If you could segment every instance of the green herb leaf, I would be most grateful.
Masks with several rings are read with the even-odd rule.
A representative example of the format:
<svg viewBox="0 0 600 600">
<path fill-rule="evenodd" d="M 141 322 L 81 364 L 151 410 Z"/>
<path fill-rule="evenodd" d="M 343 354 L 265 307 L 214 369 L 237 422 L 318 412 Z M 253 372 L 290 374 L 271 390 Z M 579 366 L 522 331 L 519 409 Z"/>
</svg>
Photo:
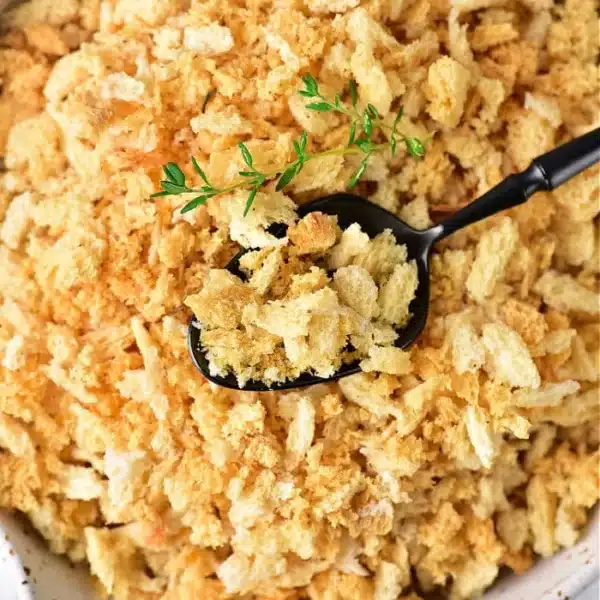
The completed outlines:
<svg viewBox="0 0 600 600">
<path fill-rule="evenodd" d="M 352 120 L 349 131 L 349 135 L 348 139 L 347 146 L 351 146 L 353 145 L 355 141 L 356 129 L 356 122 Z"/>
<path fill-rule="evenodd" d="M 367 111 L 365 111 L 363 115 L 363 122 L 362 127 L 364 132 L 367 137 L 367 138 L 371 138 L 373 130 L 373 127 L 371 118 Z"/>
<path fill-rule="evenodd" d="M 349 189 L 355 187 L 358 181 L 364 172 L 366 168 L 368 159 L 371 157 L 369 153 L 361 162 L 359 166 L 349 180 L 348 185 Z"/>
<path fill-rule="evenodd" d="M 246 165 L 252 168 L 253 168 L 253 159 L 251 153 L 243 142 L 238 142 L 238 146 L 240 149 L 244 161 Z"/>
<path fill-rule="evenodd" d="M 276 191 L 281 191 L 286 185 L 290 183 L 293 178 L 300 172 L 302 166 L 299 162 L 295 162 L 290 165 L 282 174 L 279 179 L 276 186 Z"/>
<path fill-rule="evenodd" d="M 426 149 L 422 142 L 417 138 L 413 137 L 405 137 L 404 141 L 407 150 L 410 155 L 415 158 L 422 158 L 426 151 Z"/>
<path fill-rule="evenodd" d="M 311 74 L 307 74 L 302 76 L 302 80 L 305 86 L 305 91 L 309 93 L 313 96 L 318 96 L 319 94 L 318 84 L 314 78 Z"/>
<path fill-rule="evenodd" d="M 184 214 L 194 209 L 203 204 L 207 202 L 208 196 L 198 196 L 183 206 L 179 213 Z"/>
<path fill-rule="evenodd" d="M 304 97 L 310 98 L 315 97 L 315 95 L 314 93 L 307 90 L 300 90 L 299 89 L 298 94 Z"/>
<path fill-rule="evenodd" d="M 307 146 L 308 132 L 304 131 L 301 136 L 300 141 L 300 147 L 302 151 L 303 155 L 304 154 Z"/>
<path fill-rule="evenodd" d="M 397 142 L 396 135 L 397 133 L 396 128 L 398 123 L 403 116 L 404 110 L 402 106 L 399 109 L 397 114 L 393 123 L 390 141 L 390 144 L 392 156 L 395 156 L 397 146 Z"/>
<path fill-rule="evenodd" d="M 295 151 L 300 162 L 304 162 L 306 158 L 305 153 L 307 142 L 307 132 L 303 132 L 298 142 L 295 139 L 292 143 Z"/>
<path fill-rule="evenodd" d="M 357 107 L 358 98 L 358 94 L 357 85 L 355 81 L 351 80 L 349 84 L 349 89 L 351 100 L 353 107 Z"/>
<path fill-rule="evenodd" d="M 336 109 L 340 110 L 341 108 L 341 99 L 339 94 L 336 94 L 334 100 L 334 105 Z"/>
<path fill-rule="evenodd" d="M 331 104 L 327 102 L 318 102 L 314 103 L 311 103 L 307 105 L 306 104 L 306 108 L 317 111 L 318 112 L 326 112 L 332 110 L 333 108 Z"/>
<path fill-rule="evenodd" d="M 206 185 L 201 187 L 201 190 L 205 192 L 209 192 L 212 193 L 218 191 L 211 185 Z"/>
<path fill-rule="evenodd" d="M 404 108 L 402 105 L 399 109 L 394 121 L 393 126 L 393 130 L 395 131 L 396 126 L 403 116 L 404 112 Z"/>
<path fill-rule="evenodd" d="M 168 180 L 178 185 L 183 186 L 185 183 L 185 175 L 178 165 L 172 162 L 170 162 L 164 165 L 163 169 Z"/>
<path fill-rule="evenodd" d="M 373 105 L 369 103 L 366 109 L 370 116 L 374 119 L 378 119 L 381 117 L 380 116 L 377 110 Z"/>
<path fill-rule="evenodd" d="M 373 143 L 369 140 L 364 139 L 360 139 L 356 141 L 356 145 L 359 147 L 362 152 L 367 153 L 372 152 L 373 150 Z"/>
<path fill-rule="evenodd" d="M 177 195 L 186 192 L 187 188 L 185 186 L 174 183 L 171 181 L 161 181 L 162 189 L 172 194 Z"/>
<path fill-rule="evenodd" d="M 256 172 L 252 171 L 240 171 L 238 174 L 243 177 L 254 177 L 256 174 Z"/>
<path fill-rule="evenodd" d="M 194 169 L 202 179 L 207 185 L 211 185 L 210 184 L 205 173 L 198 163 L 196 159 L 192 155 L 191 159 Z"/>
<path fill-rule="evenodd" d="M 254 187 L 250 192 L 247 200 L 246 203 L 244 211 L 243 216 L 246 217 L 250 210 L 252 206 L 258 191 L 258 187 Z"/>
<path fill-rule="evenodd" d="M 151 198 L 155 198 L 167 196 L 172 194 L 171 192 L 164 190 L 152 194 L 150 197 Z"/>
</svg>

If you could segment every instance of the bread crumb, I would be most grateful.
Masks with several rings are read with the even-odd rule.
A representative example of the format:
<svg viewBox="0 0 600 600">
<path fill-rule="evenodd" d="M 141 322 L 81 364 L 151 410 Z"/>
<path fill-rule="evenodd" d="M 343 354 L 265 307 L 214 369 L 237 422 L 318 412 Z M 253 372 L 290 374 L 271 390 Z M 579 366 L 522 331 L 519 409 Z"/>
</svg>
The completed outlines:
<svg viewBox="0 0 600 600">
<path fill-rule="evenodd" d="M 541 382 L 539 372 L 524 342 L 517 332 L 501 323 L 484 324 L 482 334 L 482 342 L 486 349 L 489 362 L 488 370 L 493 378 L 497 378 L 515 387 L 528 387 L 534 389 L 539 389 Z"/>
<path fill-rule="evenodd" d="M 477 455 L 483 466 L 488 469 L 492 467 L 494 458 L 497 452 L 494 443 L 489 425 L 486 420 L 484 413 L 478 407 L 468 406 L 466 412 L 466 426 L 469 437 Z"/>
<path fill-rule="evenodd" d="M 456 127 L 461 119 L 466 101 L 471 78 L 469 71 L 457 61 L 449 57 L 441 57 L 429 67 L 427 85 L 425 92 L 429 102 L 428 111 L 432 118 L 447 127 Z"/>
<path fill-rule="evenodd" d="M 466 287 L 470 295 L 478 302 L 482 302 L 493 293 L 495 286 L 502 278 L 509 260 L 516 248 L 518 237 L 518 231 L 512 220 L 508 217 L 503 217 L 497 226 L 483 234 L 477 246 L 476 256 L 466 282 Z"/>
<path fill-rule="evenodd" d="M 185 48 L 201 55 L 217 55 L 229 52 L 234 46 L 234 41 L 230 29 L 214 23 L 203 27 L 184 27 L 183 44 Z"/>
<path fill-rule="evenodd" d="M 396 265 L 391 275 L 384 285 L 380 288 L 378 302 L 381 312 L 381 318 L 390 324 L 401 327 L 407 324 L 411 316 L 409 307 L 414 297 L 418 284 L 417 267 L 415 261 Z"/>
<path fill-rule="evenodd" d="M 545 303 L 557 310 L 575 311 L 586 313 L 592 315 L 600 313 L 600 298 L 598 294 L 582 286 L 568 274 L 560 274 L 553 270 L 548 270 L 538 280 L 534 286 L 534 290 L 541 295 Z"/>
<path fill-rule="evenodd" d="M 369 242 L 369 236 L 361 230 L 360 225 L 353 223 L 347 228 L 343 230 L 339 241 L 330 251 L 328 257 L 328 266 L 332 269 L 337 269 L 349 265 L 354 257 L 360 255 L 364 255 L 368 252 Z"/>
<path fill-rule="evenodd" d="M 458 374 L 462 374 L 468 372 L 475 373 L 483 366 L 485 359 L 485 350 L 473 326 L 467 323 L 456 327 L 452 336 L 452 354 L 454 366 Z"/>
<path fill-rule="evenodd" d="M 36 48 L 43 53 L 61 56 L 65 55 L 69 52 L 69 48 L 59 30 L 55 27 L 49 24 L 41 23 L 27 26 L 24 30 L 28 43 Z"/>
<path fill-rule="evenodd" d="M 581 385 L 577 382 L 572 380 L 562 382 L 553 384 L 548 384 L 537 390 L 530 390 L 524 389 L 516 391 L 513 396 L 514 402 L 517 406 L 532 408 L 543 406 L 556 406 L 560 404 L 565 397 L 574 394 L 579 391 Z"/>
<path fill-rule="evenodd" d="M 479 25 L 475 28 L 471 40 L 471 45 L 474 50 L 478 52 L 485 52 L 491 47 L 511 41 L 519 37 L 519 33 L 511 23 L 491 23 Z"/>
<path fill-rule="evenodd" d="M 361 369 L 365 372 L 370 372 L 375 371 L 399 376 L 409 374 L 412 370 L 412 364 L 410 358 L 410 353 L 398 348 L 390 347 L 386 347 L 372 346 L 369 350 L 369 357 L 360 363 Z"/>
<path fill-rule="evenodd" d="M 333 277 L 333 287 L 341 300 L 343 302 L 355 310 L 362 316 L 367 319 L 375 318 L 377 311 L 377 304 L 378 290 L 375 283 L 366 269 L 355 265 L 342 267 L 336 271 Z"/>
<path fill-rule="evenodd" d="M 301 255 L 306 254 L 312 254 L 324 252 L 329 249 L 335 244 L 340 230 L 337 225 L 337 218 L 318 212 L 311 212 L 288 229 L 288 236 L 296 252 Z"/>
<path fill-rule="evenodd" d="M 28 229 L 32 222 L 31 215 L 34 204 L 34 198 L 30 192 L 24 192 L 24 193 L 14 197 L 6 210 L 2 224 L 0 228 L 0 240 L 10 248 L 16 250 L 27 233 Z"/>
</svg>

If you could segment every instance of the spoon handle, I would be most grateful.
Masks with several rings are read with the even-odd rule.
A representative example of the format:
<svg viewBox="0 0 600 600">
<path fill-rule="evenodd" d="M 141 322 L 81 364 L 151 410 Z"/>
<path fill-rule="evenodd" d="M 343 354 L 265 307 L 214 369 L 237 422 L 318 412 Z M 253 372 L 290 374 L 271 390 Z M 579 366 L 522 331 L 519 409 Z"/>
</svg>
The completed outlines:
<svg viewBox="0 0 600 600">
<path fill-rule="evenodd" d="M 560 146 L 533 160 L 529 168 L 524 171 L 510 176 L 476 200 L 430 230 L 436 242 L 462 228 L 492 215 L 523 203 L 533 194 L 541 190 L 553 190 L 585 169 L 600 161 L 600 127 L 588 133 Z"/>
</svg>

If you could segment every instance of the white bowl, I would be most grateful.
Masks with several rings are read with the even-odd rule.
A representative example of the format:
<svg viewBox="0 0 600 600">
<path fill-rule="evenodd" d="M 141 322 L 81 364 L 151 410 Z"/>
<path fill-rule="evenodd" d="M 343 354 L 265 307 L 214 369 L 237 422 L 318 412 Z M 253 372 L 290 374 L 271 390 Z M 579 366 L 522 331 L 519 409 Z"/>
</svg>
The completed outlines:
<svg viewBox="0 0 600 600">
<path fill-rule="evenodd" d="M 73 568 L 65 561 L 51 554 L 37 536 L 27 531 L 28 527 L 10 515 L 0 512 L 0 600 L 54 600 L 58 597 L 73 600 L 96 600 L 90 580 L 83 568 Z M 597 508 L 593 521 L 588 527 L 584 536 L 577 545 L 535 565 L 529 572 L 519 577 L 511 576 L 502 579 L 485 595 L 484 600 L 574 600 L 588 586 L 599 577 L 600 512 Z M 24 567 L 28 569 L 30 575 L 25 574 Z"/>
<path fill-rule="evenodd" d="M 4 523 L 9 519 L 0 517 L 0 525 L 2 524 L 6 527 L 0 527 L 0 600 L 32 600 L 32 592 L 29 583 L 29 578 L 25 570 L 19 554 L 13 544 L 13 540 L 15 536 L 13 532 L 14 527 L 9 523 Z"/>
<path fill-rule="evenodd" d="M 91 579 L 83 566 L 74 568 L 65 560 L 50 553 L 43 542 L 30 526 L 6 512 L 0 511 L 0 600 L 99 600 L 93 589 Z"/>
</svg>

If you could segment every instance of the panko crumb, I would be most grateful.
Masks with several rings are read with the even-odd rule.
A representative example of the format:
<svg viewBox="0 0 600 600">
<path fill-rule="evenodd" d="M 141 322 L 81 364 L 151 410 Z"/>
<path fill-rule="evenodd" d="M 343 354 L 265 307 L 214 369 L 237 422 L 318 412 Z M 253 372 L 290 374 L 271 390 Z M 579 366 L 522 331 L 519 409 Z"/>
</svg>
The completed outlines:
<svg viewBox="0 0 600 600">
<path fill-rule="evenodd" d="M 518 240 L 518 229 L 509 217 L 504 217 L 497 226 L 484 233 L 477 245 L 476 256 L 466 282 L 466 287 L 470 295 L 478 302 L 482 302 L 493 293 L 496 285 L 502 278 L 509 261 L 516 248 Z"/>
<path fill-rule="evenodd" d="M 449 57 L 442 57 L 429 67 L 427 82 L 426 95 L 430 103 L 427 109 L 432 118 L 447 127 L 456 127 L 459 123 L 463 113 L 471 77 L 469 71 L 457 61 Z"/>
<path fill-rule="evenodd" d="M 430 265 L 431 299 L 428 324 L 411 349 L 396 348 L 396 323 L 410 318 L 409 302 L 416 275 L 403 247 L 388 230 L 372 239 L 355 224 L 341 231 L 332 217 L 315 215 L 298 226 L 297 205 L 344 190 L 361 157 L 333 154 L 308 163 L 281 193 L 266 184 L 246 217 L 247 190 L 218 195 L 184 216 L 178 210 L 194 196 L 153 197 L 167 161 L 181 165 L 191 188 L 205 185 L 189 160 L 193 155 L 214 186 L 230 187 L 245 168 L 237 143 L 246 142 L 258 171 L 274 173 L 291 159 L 292 141 L 307 131 L 309 152 L 327 152 L 348 143 L 348 118 L 334 111 L 314 112 L 298 94 L 302 76 L 311 73 L 329 100 L 356 81 L 359 111 L 371 102 L 389 127 L 402 106 L 397 133 L 430 140 L 424 160 L 415 161 L 403 151 L 373 154 L 356 190 L 420 230 L 435 224 L 551 148 L 598 127 L 598 5 L 594 0 L 430 0 L 360 2 L 356 0 L 189 2 L 181 0 L 28 0 L 3 11 L 0 38 L 0 509 L 23 513 L 52 550 L 91 570 L 100 595 L 118 600 L 340 600 L 422 600 L 431 593 L 450 600 L 469 600 L 493 585 L 500 571 L 524 574 L 538 561 L 578 542 L 598 497 L 600 165 L 510 211 L 457 233 L 433 249 Z M 272 381 L 295 377 L 300 368 L 330 375 L 340 357 L 362 364 L 363 373 L 288 393 L 254 393 L 221 388 L 201 378 L 189 359 L 185 335 L 193 312 L 202 313 L 215 374 L 239 369 L 241 382 L 259 374 Z M 240 260 L 240 279 L 223 270 L 240 246 L 251 249 Z"/>
</svg>

